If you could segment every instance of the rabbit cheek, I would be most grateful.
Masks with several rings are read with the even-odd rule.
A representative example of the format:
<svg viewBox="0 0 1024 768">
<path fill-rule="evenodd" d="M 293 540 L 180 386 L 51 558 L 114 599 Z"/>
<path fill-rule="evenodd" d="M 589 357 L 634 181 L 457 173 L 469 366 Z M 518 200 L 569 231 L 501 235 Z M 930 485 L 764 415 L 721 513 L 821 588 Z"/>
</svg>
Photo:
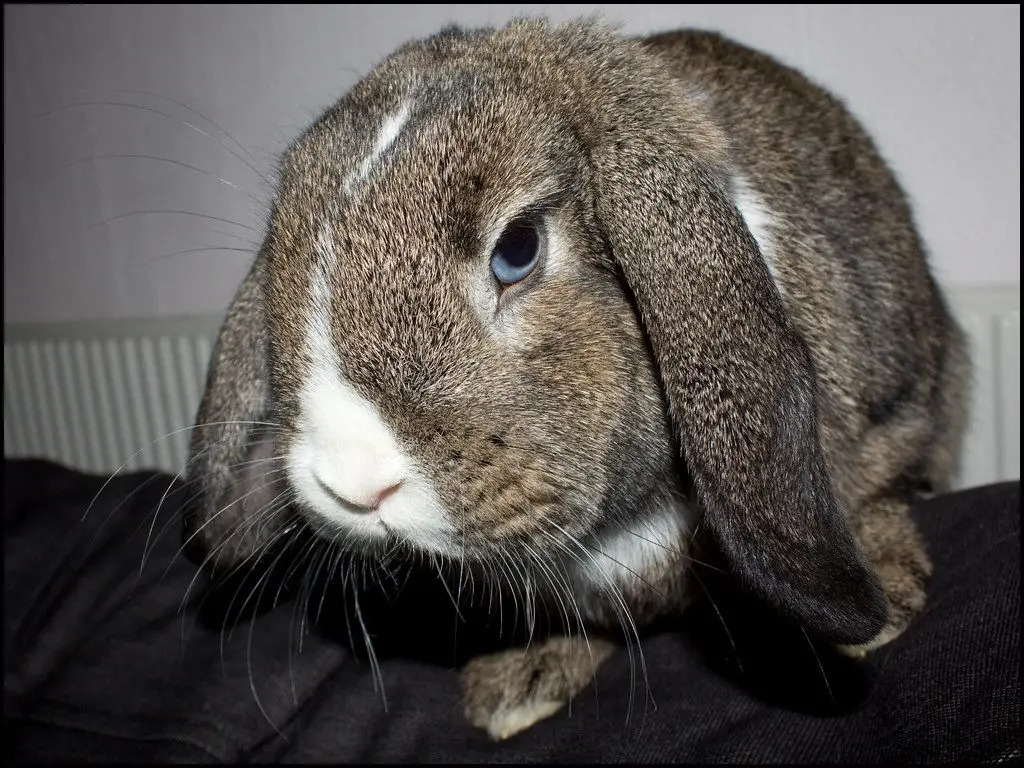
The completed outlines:
<svg viewBox="0 0 1024 768">
<path fill-rule="evenodd" d="M 567 544 L 571 539 L 584 537 L 602 523 L 609 478 L 603 459 L 613 449 L 613 434 L 628 396 L 624 369 L 618 360 L 620 343 L 604 302 L 583 292 L 576 293 L 572 281 L 554 278 L 530 295 L 527 317 L 537 321 L 518 323 L 516 347 L 509 349 L 506 370 L 514 370 L 516 383 L 507 390 L 523 395 L 506 409 L 517 414 L 514 424 L 496 418 L 478 433 L 489 437 L 474 441 L 464 452 L 465 475 L 456 480 L 470 525 L 487 541 L 528 541 L 538 552 Z"/>
</svg>

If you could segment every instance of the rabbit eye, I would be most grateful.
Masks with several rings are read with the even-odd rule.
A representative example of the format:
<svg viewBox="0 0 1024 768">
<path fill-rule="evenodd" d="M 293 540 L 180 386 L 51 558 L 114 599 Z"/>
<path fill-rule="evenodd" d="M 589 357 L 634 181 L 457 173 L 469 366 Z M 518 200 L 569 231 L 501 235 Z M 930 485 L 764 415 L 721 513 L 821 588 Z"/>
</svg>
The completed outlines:
<svg viewBox="0 0 1024 768">
<path fill-rule="evenodd" d="M 491 255 L 491 270 L 499 282 L 505 286 L 514 284 L 526 278 L 535 268 L 539 261 L 541 238 L 537 224 L 528 220 L 517 220 L 508 226 L 499 239 Z"/>
</svg>

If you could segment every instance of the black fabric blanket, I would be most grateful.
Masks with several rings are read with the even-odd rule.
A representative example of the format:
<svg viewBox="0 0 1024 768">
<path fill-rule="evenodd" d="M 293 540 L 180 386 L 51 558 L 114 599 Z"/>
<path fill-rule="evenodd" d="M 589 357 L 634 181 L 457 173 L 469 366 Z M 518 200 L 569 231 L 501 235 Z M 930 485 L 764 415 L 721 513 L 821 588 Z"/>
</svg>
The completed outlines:
<svg viewBox="0 0 1024 768">
<path fill-rule="evenodd" d="M 182 492 L 166 475 L 143 473 L 118 477 L 110 482 L 39 460 L 6 460 L 4 474 L 5 578 L 5 758 L 10 761 L 276 762 L 1011 762 L 1020 760 L 1020 483 L 993 485 L 932 499 L 915 510 L 936 564 L 926 611 L 904 635 L 860 664 L 843 658 L 791 628 L 783 626 L 706 574 L 710 599 L 695 606 L 679 625 L 658 628 L 642 641 L 647 680 L 624 649 L 604 665 L 595 684 L 562 713 L 498 745 L 463 721 L 458 701 L 457 662 L 429 658 L 427 638 L 457 624 L 451 602 L 432 604 L 413 585 L 365 619 L 378 650 L 387 708 L 358 639 L 348 641 L 351 609 L 327 591 L 323 605 L 254 580 L 207 592 L 203 575 L 180 554 Z M 259 604 L 252 617 L 238 614 L 246 600 Z"/>
</svg>

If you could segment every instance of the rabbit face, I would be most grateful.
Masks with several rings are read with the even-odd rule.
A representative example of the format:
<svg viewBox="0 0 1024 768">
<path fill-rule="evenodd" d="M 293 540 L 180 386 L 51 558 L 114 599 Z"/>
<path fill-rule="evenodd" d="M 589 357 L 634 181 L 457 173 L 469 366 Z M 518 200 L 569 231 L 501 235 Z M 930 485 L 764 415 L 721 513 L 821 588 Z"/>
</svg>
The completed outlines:
<svg viewBox="0 0 1024 768">
<path fill-rule="evenodd" d="M 269 266 L 266 290 L 271 396 L 284 429 L 280 447 L 301 509 L 327 536 L 361 545 L 404 543 L 435 554 L 481 560 L 523 546 L 537 552 L 568 548 L 607 522 L 633 514 L 678 485 L 666 407 L 636 314 L 614 270 L 588 200 L 584 148 L 557 128 L 559 120 L 525 90 L 446 82 L 420 84 L 399 96 L 371 91 L 343 101 L 291 148 L 265 248 Z M 528 272 L 503 260 L 510 241 Z"/>
</svg>

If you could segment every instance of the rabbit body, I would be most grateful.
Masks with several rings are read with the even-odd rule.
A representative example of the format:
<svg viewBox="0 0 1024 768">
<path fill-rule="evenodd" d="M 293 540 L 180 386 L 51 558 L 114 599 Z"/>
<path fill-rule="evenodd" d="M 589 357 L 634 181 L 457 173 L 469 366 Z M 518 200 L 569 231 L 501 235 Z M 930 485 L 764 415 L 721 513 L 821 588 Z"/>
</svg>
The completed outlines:
<svg viewBox="0 0 1024 768">
<path fill-rule="evenodd" d="M 231 567 L 305 520 L 369 559 L 397 545 L 490 575 L 526 574 L 536 595 L 595 631 L 589 644 L 572 632 L 471 662 L 462 672 L 467 717 L 501 739 L 556 711 L 586 684 L 616 645 L 599 631 L 625 623 L 639 626 L 686 606 L 688 566 L 701 527 L 745 587 L 809 630 L 858 655 L 897 636 L 923 605 L 930 562 L 907 511 L 917 495 L 949 489 L 963 429 L 969 367 L 963 337 L 930 273 L 906 198 L 867 135 L 840 102 L 790 68 L 711 32 L 685 31 L 628 39 L 589 21 L 556 26 L 521 20 L 498 30 L 448 30 L 396 50 L 305 132 L 284 155 L 266 239 L 224 322 L 193 437 L 190 476 L 202 490 L 185 524 L 191 547 L 216 567 Z M 507 242 L 537 244 L 536 266 L 521 280 L 506 282 L 493 261 Z"/>
</svg>

